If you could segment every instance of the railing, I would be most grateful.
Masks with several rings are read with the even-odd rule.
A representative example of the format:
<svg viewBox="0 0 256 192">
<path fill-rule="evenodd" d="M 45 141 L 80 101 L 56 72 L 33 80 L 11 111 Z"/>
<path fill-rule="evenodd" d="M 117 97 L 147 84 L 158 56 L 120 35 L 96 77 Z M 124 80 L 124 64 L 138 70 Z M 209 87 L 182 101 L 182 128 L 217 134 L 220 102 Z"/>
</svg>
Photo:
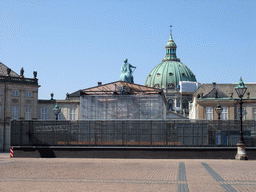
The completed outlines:
<svg viewBox="0 0 256 192">
<path fill-rule="evenodd" d="M 221 121 L 187 120 L 101 120 L 66 121 L 26 121 L 11 121 L 11 145 L 14 146 L 154 146 L 177 147 L 235 147 L 239 139 L 240 120 Z M 247 147 L 256 147 L 256 121 L 244 121 L 243 125 L 245 141 Z"/>
<path fill-rule="evenodd" d="M 26 78 L 15 77 L 7 76 L 0 76 L 0 82 L 7 82 L 18 83 L 29 84 L 33 84 L 37 85 L 38 83 L 38 79 Z"/>
</svg>

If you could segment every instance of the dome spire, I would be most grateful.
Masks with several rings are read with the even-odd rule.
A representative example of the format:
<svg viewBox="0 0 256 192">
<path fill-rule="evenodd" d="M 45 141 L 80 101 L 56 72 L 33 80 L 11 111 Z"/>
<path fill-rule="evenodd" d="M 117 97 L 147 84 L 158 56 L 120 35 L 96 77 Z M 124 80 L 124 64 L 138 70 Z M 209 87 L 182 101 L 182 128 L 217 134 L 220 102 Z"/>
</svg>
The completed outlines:
<svg viewBox="0 0 256 192">
<path fill-rule="evenodd" d="M 170 25 L 170 35 L 172 38 L 172 25 Z"/>
</svg>

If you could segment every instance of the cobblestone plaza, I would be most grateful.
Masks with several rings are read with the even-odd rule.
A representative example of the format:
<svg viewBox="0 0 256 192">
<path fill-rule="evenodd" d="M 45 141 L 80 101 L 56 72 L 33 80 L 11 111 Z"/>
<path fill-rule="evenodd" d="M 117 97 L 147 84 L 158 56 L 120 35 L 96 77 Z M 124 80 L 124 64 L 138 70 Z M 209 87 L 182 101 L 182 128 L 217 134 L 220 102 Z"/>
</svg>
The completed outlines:
<svg viewBox="0 0 256 192">
<path fill-rule="evenodd" d="M 0 153 L 0 191 L 66 191 L 183 191 L 189 191 L 193 192 L 204 191 L 256 191 L 256 181 L 255 177 L 256 161 L 215 160 L 186 160 L 182 159 L 178 160 L 161 159 L 156 160 L 150 159 L 83 159 L 51 158 L 10 158 L 8 153 Z"/>
</svg>

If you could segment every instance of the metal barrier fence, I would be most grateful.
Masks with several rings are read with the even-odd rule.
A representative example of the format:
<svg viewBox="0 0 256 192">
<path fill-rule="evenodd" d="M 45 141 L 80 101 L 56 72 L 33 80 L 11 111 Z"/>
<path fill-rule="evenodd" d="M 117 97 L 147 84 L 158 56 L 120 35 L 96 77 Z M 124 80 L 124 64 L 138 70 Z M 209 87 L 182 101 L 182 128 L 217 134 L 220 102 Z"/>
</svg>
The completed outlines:
<svg viewBox="0 0 256 192">
<path fill-rule="evenodd" d="M 11 146 L 141 146 L 194 147 L 235 147 L 239 139 L 240 121 L 236 120 L 220 121 L 194 120 L 109 120 L 93 120 L 71 121 L 17 121 L 15 120 L 11 122 Z M 244 121 L 243 126 L 245 140 L 247 147 L 256 147 L 256 121 Z"/>
</svg>

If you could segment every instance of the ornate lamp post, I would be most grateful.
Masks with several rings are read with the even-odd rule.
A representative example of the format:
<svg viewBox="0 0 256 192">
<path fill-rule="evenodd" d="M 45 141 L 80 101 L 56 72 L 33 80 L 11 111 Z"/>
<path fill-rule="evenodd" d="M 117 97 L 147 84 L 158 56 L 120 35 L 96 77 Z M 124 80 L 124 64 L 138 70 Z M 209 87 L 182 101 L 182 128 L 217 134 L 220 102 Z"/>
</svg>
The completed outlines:
<svg viewBox="0 0 256 192">
<path fill-rule="evenodd" d="M 239 102 L 240 106 L 240 133 L 239 142 L 237 144 L 237 153 L 235 157 L 235 159 L 240 160 L 248 160 L 248 157 L 246 155 L 246 149 L 245 151 L 246 146 L 244 141 L 243 132 L 243 124 L 242 120 L 243 116 L 242 111 L 242 106 L 243 102 L 242 99 L 247 89 L 247 87 L 244 83 L 241 77 L 238 83 L 235 87 L 235 89 L 239 98 L 240 98 Z"/>
<path fill-rule="evenodd" d="M 223 109 L 220 104 L 221 103 L 218 103 L 216 108 L 215 109 L 215 110 L 218 115 L 218 120 L 220 120 L 220 116 L 223 110 Z"/>
<path fill-rule="evenodd" d="M 218 103 L 216 108 L 215 109 L 216 112 L 218 116 L 218 131 L 219 137 L 218 144 L 221 144 L 220 140 L 221 142 L 220 136 L 221 138 L 220 131 L 220 117 L 223 110 L 223 109 L 220 104 L 221 103 Z"/>
<path fill-rule="evenodd" d="M 53 111 L 56 117 L 56 122 L 58 120 L 58 116 L 61 111 L 61 109 L 58 105 L 57 103 L 53 109 Z"/>
</svg>

